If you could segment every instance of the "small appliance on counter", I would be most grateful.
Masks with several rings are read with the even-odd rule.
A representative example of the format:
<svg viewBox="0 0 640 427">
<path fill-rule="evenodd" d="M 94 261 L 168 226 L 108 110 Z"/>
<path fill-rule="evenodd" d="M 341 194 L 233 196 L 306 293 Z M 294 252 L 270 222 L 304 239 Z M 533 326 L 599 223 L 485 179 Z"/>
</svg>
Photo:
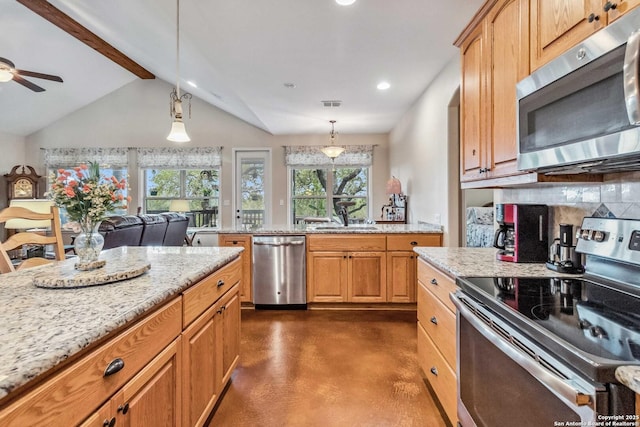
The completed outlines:
<svg viewBox="0 0 640 427">
<path fill-rule="evenodd" d="M 579 252 L 576 252 L 576 248 L 573 244 L 573 224 L 560 224 L 559 238 L 555 238 L 549 249 L 549 259 L 546 263 L 547 268 L 562 273 L 575 274 L 579 274 L 584 272 L 582 256 Z"/>
<path fill-rule="evenodd" d="M 510 204 L 496 204 L 496 219 L 499 225 L 494 238 L 494 247 L 500 250 L 495 254 L 498 260 L 513 262 L 530 263 L 544 262 L 548 260 L 548 207 L 544 205 Z"/>
</svg>

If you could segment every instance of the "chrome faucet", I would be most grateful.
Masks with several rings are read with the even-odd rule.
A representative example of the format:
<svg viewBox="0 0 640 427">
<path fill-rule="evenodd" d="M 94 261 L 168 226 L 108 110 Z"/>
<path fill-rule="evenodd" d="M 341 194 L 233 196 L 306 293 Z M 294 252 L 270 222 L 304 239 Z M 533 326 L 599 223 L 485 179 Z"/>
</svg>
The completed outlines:
<svg viewBox="0 0 640 427">
<path fill-rule="evenodd" d="M 348 226 L 348 207 L 354 206 L 356 203 L 352 201 L 341 201 L 336 203 L 339 207 L 337 214 L 342 218 L 344 226 Z"/>
</svg>

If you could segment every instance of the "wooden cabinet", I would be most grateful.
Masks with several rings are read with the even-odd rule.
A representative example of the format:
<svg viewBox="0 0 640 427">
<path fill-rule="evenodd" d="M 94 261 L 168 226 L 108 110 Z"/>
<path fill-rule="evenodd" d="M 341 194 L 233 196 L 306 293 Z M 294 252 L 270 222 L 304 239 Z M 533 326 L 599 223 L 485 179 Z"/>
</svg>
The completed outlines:
<svg viewBox="0 0 640 427">
<path fill-rule="evenodd" d="M 550 61 L 640 4 L 640 0 L 531 0 L 531 60 L 532 70 L 536 69 Z"/>
<path fill-rule="evenodd" d="M 203 426 L 212 410 L 239 359 L 240 335 L 240 299 L 239 294 L 242 275 L 241 260 L 236 260 L 184 292 L 184 324 L 189 325 L 182 334 L 182 424 L 186 426 Z"/>
<path fill-rule="evenodd" d="M 399 234 L 387 236 L 387 301 L 395 303 L 411 303 L 416 302 L 416 282 L 417 254 L 413 251 L 413 247 L 424 246 L 442 246 L 442 234 L 437 234 Z"/>
<path fill-rule="evenodd" d="M 249 234 L 220 234 L 219 241 L 220 246 L 239 247 L 243 247 L 244 250 L 241 256 L 242 258 L 242 275 L 243 279 L 240 291 L 240 297 L 242 302 L 253 302 L 252 295 L 252 236 Z"/>
<path fill-rule="evenodd" d="M 461 48 L 462 62 L 461 103 L 461 182 L 496 178 L 518 174 L 516 164 L 517 146 L 515 88 L 516 83 L 529 74 L 529 13 L 527 0 L 500 0 L 495 2 L 484 18 L 457 43 Z"/>
<path fill-rule="evenodd" d="M 455 280 L 423 260 L 418 259 L 418 270 L 418 362 L 426 378 L 439 400 L 451 424 L 455 425 L 457 421 L 457 388 L 456 365 L 456 328 L 455 307 L 450 299 L 449 294 L 456 291 Z"/>
<path fill-rule="evenodd" d="M 386 302 L 386 237 L 382 235 L 352 235 L 309 235 L 307 239 L 307 298 L 309 302 Z"/>
</svg>

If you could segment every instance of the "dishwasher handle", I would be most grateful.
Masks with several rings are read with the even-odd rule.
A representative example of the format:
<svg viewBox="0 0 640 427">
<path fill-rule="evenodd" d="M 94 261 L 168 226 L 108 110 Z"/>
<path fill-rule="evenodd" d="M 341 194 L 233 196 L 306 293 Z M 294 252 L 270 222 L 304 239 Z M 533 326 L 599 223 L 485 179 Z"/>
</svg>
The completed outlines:
<svg viewBox="0 0 640 427">
<path fill-rule="evenodd" d="M 283 242 L 281 243 L 270 242 L 254 241 L 253 244 L 259 246 L 272 246 L 276 247 L 285 246 L 299 246 L 304 244 L 304 241 Z"/>
</svg>

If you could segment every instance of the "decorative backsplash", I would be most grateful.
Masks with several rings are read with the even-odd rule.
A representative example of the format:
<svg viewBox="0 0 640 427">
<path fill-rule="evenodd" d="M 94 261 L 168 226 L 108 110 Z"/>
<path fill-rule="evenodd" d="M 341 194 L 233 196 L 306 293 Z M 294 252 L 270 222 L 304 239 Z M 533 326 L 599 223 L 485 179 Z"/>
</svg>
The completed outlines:
<svg viewBox="0 0 640 427">
<path fill-rule="evenodd" d="M 588 216 L 640 219 L 640 172 L 610 175 L 603 183 L 585 184 L 570 184 L 564 185 L 558 184 L 524 188 L 507 188 L 494 190 L 494 203 L 510 203 L 547 204 L 550 208 L 550 232 L 552 238 L 556 234 L 560 223 L 569 223 L 577 227 L 581 226 L 583 217 Z"/>
</svg>

